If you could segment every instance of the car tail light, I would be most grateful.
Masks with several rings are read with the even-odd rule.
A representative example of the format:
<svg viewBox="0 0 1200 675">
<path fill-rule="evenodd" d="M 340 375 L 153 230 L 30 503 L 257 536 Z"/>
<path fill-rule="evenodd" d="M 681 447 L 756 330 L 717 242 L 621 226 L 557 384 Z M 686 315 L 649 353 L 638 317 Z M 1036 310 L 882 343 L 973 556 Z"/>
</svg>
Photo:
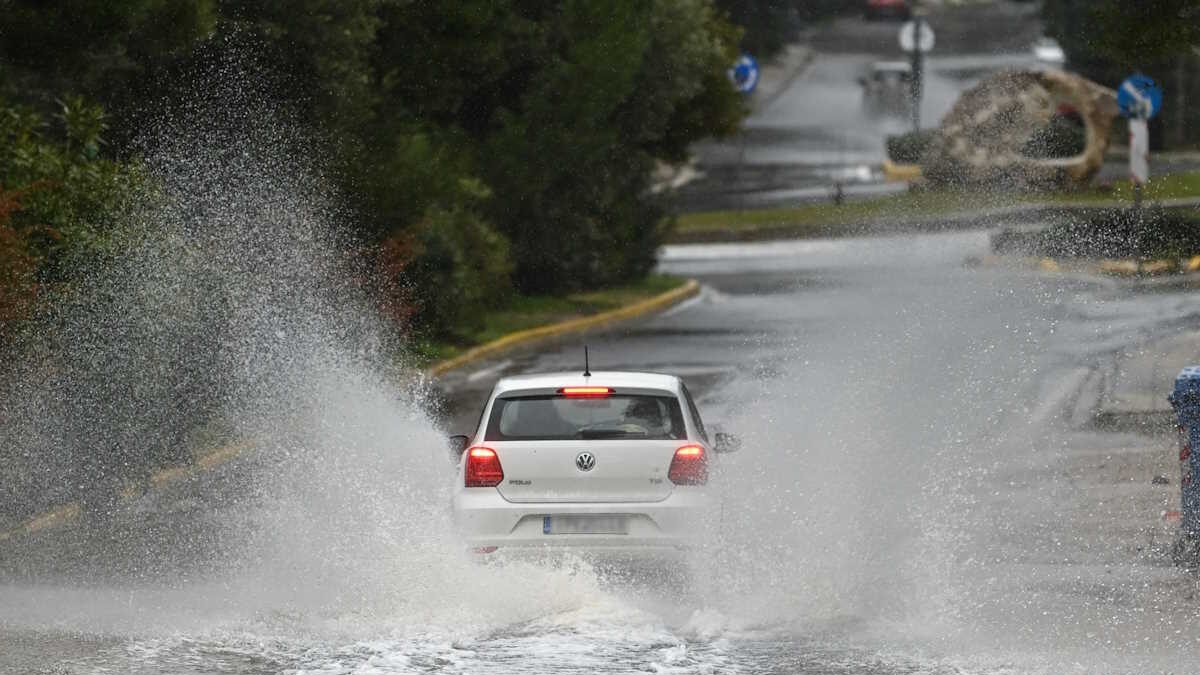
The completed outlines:
<svg viewBox="0 0 1200 675">
<path fill-rule="evenodd" d="M 706 484 L 708 477 L 707 455 L 702 445 L 685 445 L 676 450 L 667 475 L 673 484 L 680 485 L 701 485 Z"/>
<path fill-rule="evenodd" d="M 607 397 L 614 393 L 613 389 L 609 387 L 585 386 L 577 386 L 573 387 L 566 387 L 558 389 L 558 393 L 567 397 L 578 398 L 602 398 Z"/>
<path fill-rule="evenodd" d="M 502 481 L 504 476 L 500 461 L 495 451 L 490 448 L 478 446 L 468 449 L 465 470 L 465 487 L 495 487 Z"/>
</svg>

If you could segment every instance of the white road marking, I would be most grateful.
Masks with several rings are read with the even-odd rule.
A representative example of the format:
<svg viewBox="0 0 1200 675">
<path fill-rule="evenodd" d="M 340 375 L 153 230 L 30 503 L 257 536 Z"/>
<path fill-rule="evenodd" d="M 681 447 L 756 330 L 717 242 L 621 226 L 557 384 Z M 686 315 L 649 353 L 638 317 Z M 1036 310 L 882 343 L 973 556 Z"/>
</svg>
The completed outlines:
<svg viewBox="0 0 1200 675">
<path fill-rule="evenodd" d="M 502 371 L 508 367 L 513 363 L 511 359 L 506 359 L 488 368 L 481 369 L 473 372 L 466 377 L 466 382 L 473 382 L 486 377 L 493 375 Z"/>
<path fill-rule="evenodd" d="M 1083 386 L 1084 382 L 1091 373 L 1091 369 L 1085 368 L 1077 368 L 1062 377 L 1041 402 L 1031 415 L 1031 422 L 1035 425 L 1041 425 L 1060 415 L 1065 411 L 1067 403 L 1076 392 Z"/>
</svg>

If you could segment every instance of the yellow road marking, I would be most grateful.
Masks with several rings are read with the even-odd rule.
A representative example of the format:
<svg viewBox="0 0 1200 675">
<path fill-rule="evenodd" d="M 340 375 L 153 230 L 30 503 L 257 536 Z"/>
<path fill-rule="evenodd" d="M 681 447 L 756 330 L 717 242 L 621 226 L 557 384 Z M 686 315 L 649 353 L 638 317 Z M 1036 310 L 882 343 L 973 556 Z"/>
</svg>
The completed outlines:
<svg viewBox="0 0 1200 675">
<path fill-rule="evenodd" d="M 235 458 L 253 445 L 249 442 L 243 442 L 222 447 L 198 457 L 191 464 L 167 468 L 154 473 L 149 480 L 152 489 L 157 489 L 169 484 L 215 468 Z M 0 542 L 60 526 L 78 519 L 83 511 L 80 502 L 71 502 L 30 518 L 23 524 L 5 531 L 0 531 Z M 137 497 L 144 493 L 135 486 L 126 486 L 120 490 L 119 496 L 126 501 Z"/>
</svg>

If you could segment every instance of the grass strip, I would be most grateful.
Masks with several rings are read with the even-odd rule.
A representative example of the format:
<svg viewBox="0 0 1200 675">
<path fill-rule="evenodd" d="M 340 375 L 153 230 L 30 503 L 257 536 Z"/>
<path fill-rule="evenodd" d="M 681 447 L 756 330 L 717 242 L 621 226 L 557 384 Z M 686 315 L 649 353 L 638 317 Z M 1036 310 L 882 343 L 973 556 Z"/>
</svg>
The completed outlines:
<svg viewBox="0 0 1200 675">
<path fill-rule="evenodd" d="M 899 230 L 921 219 L 997 208 L 1037 204 L 1087 205 L 1132 204 L 1133 195 L 1130 183 L 1120 182 L 1108 188 L 1097 187 L 1065 192 L 1041 192 L 941 190 L 936 189 L 918 190 L 871 199 L 855 200 L 838 205 L 830 203 L 814 203 L 785 208 L 699 212 L 680 215 L 671 239 L 676 242 L 761 238 L 767 236 L 784 236 L 798 238 L 831 237 L 860 234 L 868 223 L 884 225 L 871 230 L 889 229 L 888 224 Z M 1200 196 L 1200 171 L 1153 177 L 1145 186 L 1144 199 L 1150 201 Z"/>
<path fill-rule="evenodd" d="M 608 288 L 573 293 L 563 296 L 537 295 L 516 295 L 506 304 L 484 314 L 477 328 L 462 333 L 457 339 L 424 343 L 417 346 L 417 351 L 425 365 L 454 357 L 473 347 L 493 341 L 511 333 L 610 311 L 652 298 L 683 285 L 687 279 L 668 275 L 652 274 L 637 282 Z"/>
</svg>

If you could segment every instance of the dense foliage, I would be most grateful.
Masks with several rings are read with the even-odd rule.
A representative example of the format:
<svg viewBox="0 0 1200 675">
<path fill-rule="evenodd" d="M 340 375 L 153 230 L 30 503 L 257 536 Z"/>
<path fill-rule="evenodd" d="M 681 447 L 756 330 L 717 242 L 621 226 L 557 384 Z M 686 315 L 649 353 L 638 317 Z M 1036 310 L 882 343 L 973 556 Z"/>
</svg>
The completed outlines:
<svg viewBox="0 0 1200 675">
<path fill-rule="evenodd" d="M 29 109 L 0 104 L 0 334 L 11 332 L 11 327 L 29 317 L 41 286 L 64 280 L 79 260 L 93 257 L 104 243 L 106 230 L 110 225 L 122 192 L 134 186 L 137 174 L 101 157 L 101 136 L 107 124 L 101 110 L 77 97 L 56 103 L 58 110 L 51 122 Z"/>
<path fill-rule="evenodd" d="M 919 164 L 922 156 L 938 132 L 934 128 L 917 131 L 912 131 L 897 135 L 889 135 L 886 139 L 886 152 L 889 159 L 895 162 L 903 164 Z"/>
<path fill-rule="evenodd" d="M 648 185 L 655 162 L 683 160 L 690 142 L 734 131 L 744 110 L 725 76 L 741 34 L 709 0 L 616 0 L 602 5 L 582 0 L 272 0 L 252 4 L 212 0 L 137 0 L 126 3 L 12 1 L 0 9 L 0 92 L 11 104 L 5 124 L 12 156 L 31 143 L 42 156 L 23 175 L 5 168 L 0 216 L 17 224 L 0 231 L 0 250 L 13 260 L 2 281 L 6 299 L 31 276 L 61 278 L 67 251 L 87 246 L 103 228 L 104 202 L 120 161 L 136 161 L 139 132 L 188 92 L 196 72 L 250 53 L 262 69 L 256 87 L 321 137 L 321 162 L 337 180 L 363 239 L 378 245 L 380 269 L 409 292 L 415 325 L 443 338 L 470 329 L 470 318 L 515 290 L 552 293 L 627 280 L 648 272 L 663 234 L 664 208 Z M 43 142 L 41 120 L 62 116 L 54 144 Z M 76 99 L 65 107 L 55 102 L 69 94 L 100 103 L 108 116 Z"/>
<path fill-rule="evenodd" d="M 741 49 L 761 59 L 769 58 L 778 52 L 790 41 L 794 40 L 802 27 L 838 14 L 861 12 L 863 4 L 841 0 L 716 0 L 717 8 L 728 16 L 730 20 L 744 29 L 741 44 Z"/>
<path fill-rule="evenodd" d="M 1151 142 L 1154 147 L 1200 146 L 1200 41 L 1200 0 L 1147 0 L 1136 2 L 1117 0 L 1045 0 L 1042 13 L 1047 33 L 1061 43 L 1068 58 L 1070 68 L 1099 83 L 1115 88 L 1131 73 L 1141 71 L 1153 77 L 1166 91 L 1163 111 L 1151 123 Z"/>
</svg>

